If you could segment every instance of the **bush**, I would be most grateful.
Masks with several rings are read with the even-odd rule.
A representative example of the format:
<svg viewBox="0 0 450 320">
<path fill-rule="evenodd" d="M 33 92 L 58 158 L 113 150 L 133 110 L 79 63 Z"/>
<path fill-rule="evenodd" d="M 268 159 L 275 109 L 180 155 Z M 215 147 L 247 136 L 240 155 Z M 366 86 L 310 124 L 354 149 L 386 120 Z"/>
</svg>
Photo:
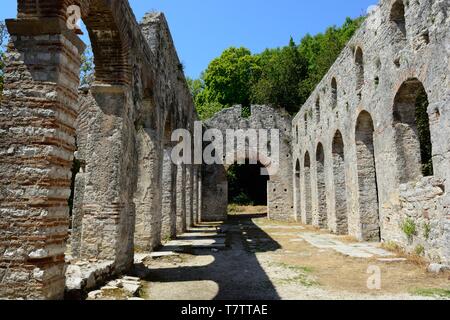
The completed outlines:
<svg viewBox="0 0 450 320">
<path fill-rule="evenodd" d="M 416 224 L 414 220 L 410 218 L 406 218 L 401 227 L 402 230 L 408 238 L 409 241 L 410 239 L 410 242 L 415 234 L 416 236 L 417 229 Z"/>
</svg>

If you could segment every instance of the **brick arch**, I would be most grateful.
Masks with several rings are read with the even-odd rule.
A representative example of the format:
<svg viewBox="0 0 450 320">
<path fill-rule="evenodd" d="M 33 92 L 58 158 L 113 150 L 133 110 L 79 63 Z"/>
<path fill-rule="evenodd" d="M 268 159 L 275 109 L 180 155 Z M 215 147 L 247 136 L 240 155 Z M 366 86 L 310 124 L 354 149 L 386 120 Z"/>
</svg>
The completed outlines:
<svg viewBox="0 0 450 320">
<path fill-rule="evenodd" d="M 71 32 L 64 25 L 73 12 L 67 9 L 72 5 L 76 5 L 80 7 L 81 17 L 88 30 L 94 56 L 96 82 L 111 85 L 118 85 L 131 84 L 131 73 L 129 52 L 135 40 L 130 30 L 132 23 L 124 12 L 130 11 L 128 2 L 121 0 L 106 1 L 104 0 L 75 0 L 71 1 L 47 0 L 36 0 L 32 1 L 26 0 L 18 0 L 18 19 L 47 19 L 56 18 L 60 19 L 60 33 L 64 33 Z"/>
<path fill-rule="evenodd" d="M 45 28 L 50 29 L 52 34 L 64 34 L 74 39 L 76 33 L 66 28 L 67 17 L 74 15 L 72 11 L 68 10 L 69 6 L 76 5 L 80 7 L 81 18 L 87 27 L 94 55 L 95 69 L 95 81 L 100 84 L 115 85 L 133 85 L 132 65 L 137 65 L 136 60 L 142 59 L 142 65 L 147 66 L 144 71 L 140 72 L 140 85 L 144 96 L 152 95 L 155 76 L 151 67 L 154 56 L 145 39 L 136 20 L 128 1 L 122 0 L 18 0 L 18 20 L 33 20 L 40 19 L 41 25 L 48 24 Z M 55 22 L 55 17 L 59 22 Z"/>
</svg>

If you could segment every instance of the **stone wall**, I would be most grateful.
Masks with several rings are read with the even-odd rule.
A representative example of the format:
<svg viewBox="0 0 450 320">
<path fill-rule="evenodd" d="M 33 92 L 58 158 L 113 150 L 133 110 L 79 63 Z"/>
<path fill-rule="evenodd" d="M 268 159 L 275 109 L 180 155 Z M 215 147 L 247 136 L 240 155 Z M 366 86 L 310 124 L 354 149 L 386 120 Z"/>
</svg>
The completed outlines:
<svg viewBox="0 0 450 320">
<path fill-rule="evenodd" d="M 410 251 L 421 252 L 430 260 L 445 264 L 450 264 L 449 235 L 450 228 L 449 209 L 450 197 L 447 190 L 450 186 L 450 125 L 449 64 L 450 22 L 448 1 L 419 1 L 383 0 L 370 14 L 293 121 L 294 153 L 293 169 L 297 168 L 299 182 L 294 195 L 300 200 L 295 213 L 299 220 L 316 225 L 340 234 L 349 234 L 361 240 L 393 241 Z M 418 93 L 423 86 L 427 95 L 434 170 L 434 177 L 422 177 L 418 134 L 414 111 Z M 416 230 L 413 235 L 406 235 L 403 230 L 406 222 L 414 225 Z M 328 224 L 322 226 L 320 216 L 326 206 Z M 325 181 L 325 198 L 321 192 Z M 311 222 L 306 218 L 312 214 Z M 322 166 L 322 146 L 324 158 Z"/>
<path fill-rule="evenodd" d="M 247 142 L 245 154 L 227 154 L 226 146 L 227 130 L 243 130 L 243 134 L 250 129 L 279 129 L 279 170 L 271 176 L 267 184 L 268 206 L 268 214 L 270 219 L 288 220 L 293 219 L 292 213 L 293 209 L 291 154 L 291 117 L 284 111 L 278 111 L 270 106 L 251 106 L 251 113 L 249 117 L 242 117 L 242 107 L 238 106 L 221 111 L 211 119 L 205 122 L 205 129 L 216 129 L 221 132 L 224 139 L 224 146 L 223 155 L 227 158 L 231 156 L 236 162 L 248 159 L 255 161 L 260 160 L 264 164 L 264 155 L 252 151 Z M 228 202 L 228 190 L 227 175 L 228 165 L 204 165 L 203 171 L 202 188 L 203 192 L 202 199 L 202 213 L 201 217 L 203 221 L 213 221 L 226 219 Z M 268 142 L 275 150 L 276 145 L 268 133 Z"/>
<path fill-rule="evenodd" d="M 68 6 L 74 1 L 24 1 L 18 0 L 18 19 L 6 22 L 11 38 L 6 59 L 5 86 L 0 112 L 0 131 L 2 136 L 0 148 L 1 183 L 0 210 L 3 218 L 0 228 L 0 298 L 58 299 L 64 296 L 66 260 L 81 266 L 94 260 L 99 265 L 108 265 L 107 272 L 113 274 L 121 273 L 132 265 L 135 250 L 151 250 L 161 243 L 162 221 L 163 152 L 173 130 L 180 128 L 192 129 L 197 116 L 165 18 L 162 14 L 148 14 L 139 27 L 127 1 L 116 0 L 105 3 L 93 1 L 75 1 L 79 5 L 92 42 L 96 68 L 95 81 L 89 89 L 78 92 L 80 56 L 85 47 L 74 31 L 67 29 Z M 66 248 L 69 232 L 69 210 L 67 202 L 70 192 L 70 179 L 74 153 L 82 168 L 75 178 L 75 191 L 70 248 Z M 91 280 L 69 279 L 70 289 L 79 289 L 86 281 L 92 286 Z M 180 194 L 174 212 L 184 212 L 186 195 Z M 175 190 L 185 193 L 185 178 L 175 180 Z M 200 188 L 198 179 L 192 189 Z M 176 228 L 176 215 L 171 228 Z M 70 276 L 84 272 L 71 272 Z M 184 213 L 179 219 L 187 219 Z M 199 214 L 192 210 L 191 216 Z"/>
</svg>

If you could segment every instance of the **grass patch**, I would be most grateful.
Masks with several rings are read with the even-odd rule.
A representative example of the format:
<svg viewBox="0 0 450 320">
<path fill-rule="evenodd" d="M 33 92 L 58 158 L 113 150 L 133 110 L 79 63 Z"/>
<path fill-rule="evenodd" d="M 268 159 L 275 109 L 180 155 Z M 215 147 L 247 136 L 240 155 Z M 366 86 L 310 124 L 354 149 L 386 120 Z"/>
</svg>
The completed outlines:
<svg viewBox="0 0 450 320">
<path fill-rule="evenodd" d="M 242 213 L 244 212 L 244 208 L 243 207 L 236 204 L 229 204 L 228 207 L 228 211 L 230 214 L 235 213 Z"/>
<path fill-rule="evenodd" d="M 392 241 L 387 241 L 389 242 L 382 243 L 381 247 L 386 250 L 397 254 L 402 255 L 404 254 L 404 250 L 396 243 Z"/>
<path fill-rule="evenodd" d="M 430 223 L 424 223 L 423 227 L 424 231 L 424 238 L 427 240 L 429 240 L 430 236 L 432 230 L 431 225 Z"/>
<path fill-rule="evenodd" d="M 411 293 L 415 295 L 427 297 L 432 297 L 445 298 L 450 299 L 450 290 L 448 289 L 434 288 L 417 288 L 411 291 Z"/>
<path fill-rule="evenodd" d="M 292 277 L 286 278 L 288 279 L 283 279 L 279 281 L 282 284 L 290 284 L 295 283 L 300 284 L 306 287 L 311 287 L 320 285 L 317 281 L 312 278 L 310 274 L 313 272 L 313 268 L 304 266 L 300 266 L 290 265 L 283 263 L 277 263 L 276 265 L 285 269 L 290 270 L 296 273 L 296 275 Z"/>
<path fill-rule="evenodd" d="M 416 247 L 413 253 L 408 254 L 401 246 L 396 243 L 392 241 L 382 243 L 381 247 L 386 250 L 395 253 L 397 256 L 405 258 L 410 262 L 420 267 L 425 267 L 427 266 L 427 262 L 422 255 L 423 255 L 425 251 L 424 247 L 420 245 Z"/>
</svg>

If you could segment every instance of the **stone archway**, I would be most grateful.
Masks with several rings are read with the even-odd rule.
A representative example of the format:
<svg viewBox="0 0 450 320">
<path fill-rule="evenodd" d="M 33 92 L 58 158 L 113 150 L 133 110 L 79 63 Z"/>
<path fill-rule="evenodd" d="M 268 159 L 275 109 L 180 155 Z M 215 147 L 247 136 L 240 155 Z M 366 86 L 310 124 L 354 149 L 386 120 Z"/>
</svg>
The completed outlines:
<svg viewBox="0 0 450 320">
<path fill-rule="evenodd" d="M 333 161 L 333 172 L 334 186 L 335 208 L 335 225 L 336 223 L 335 232 L 338 234 L 348 234 L 348 223 L 347 200 L 346 180 L 345 167 L 345 161 L 344 144 L 342 134 L 338 130 L 333 139 L 332 151 Z"/>
<path fill-rule="evenodd" d="M 326 193 L 325 174 L 325 157 L 323 145 L 320 142 L 317 147 L 316 156 L 316 176 L 317 184 L 316 188 L 317 192 L 317 224 L 320 228 L 325 229 L 328 227 L 327 197 Z"/>
<path fill-rule="evenodd" d="M 380 232 L 380 225 L 377 180 L 375 162 L 374 139 L 374 127 L 371 115 L 368 112 L 364 111 L 359 114 L 357 121 L 355 135 L 356 143 L 357 163 L 359 206 L 359 211 L 361 234 L 362 239 L 366 241 L 380 241 L 381 237 Z"/>
<path fill-rule="evenodd" d="M 295 217 L 296 221 L 300 221 L 301 219 L 301 187 L 300 189 L 301 180 L 300 175 L 301 177 L 301 168 L 300 161 L 298 158 L 295 163 L 294 186 L 294 197 L 295 213 Z"/>
<path fill-rule="evenodd" d="M 432 145 L 430 131 L 429 117 L 427 112 L 428 104 L 428 99 L 427 94 L 421 82 L 415 78 L 411 78 L 403 83 L 397 93 L 394 100 L 393 112 L 395 133 L 397 154 L 397 161 L 400 183 L 406 183 L 415 181 L 424 176 L 433 176 L 432 150 Z M 408 167 L 408 171 L 403 169 Z"/>
<path fill-rule="evenodd" d="M 220 135 L 224 143 L 220 155 L 225 155 L 224 162 L 228 165 L 237 161 L 243 162 L 247 159 L 261 162 L 267 169 L 270 179 L 268 183 L 268 214 L 270 219 L 293 220 L 292 212 L 294 208 L 293 200 L 292 159 L 291 141 L 292 137 L 291 117 L 284 110 L 275 110 L 269 106 L 252 105 L 250 116 L 242 118 L 242 106 L 225 109 L 218 113 L 211 119 L 205 122 L 205 130 L 214 130 L 216 135 Z M 228 203 L 227 198 L 226 169 L 224 164 L 203 165 L 203 178 L 202 185 L 205 191 L 202 198 L 202 221 L 220 221 L 226 219 Z M 233 147 L 242 145 L 245 151 L 227 151 L 228 142 Z M 279 152 L 279 159 L 271 159 L 271 155 L 277 148 Z M 266 150 L 260 153 L 257 147 L 261 144 L 265 144 Z M 262 138 L 261 130 L 267 133 L 266 139 Z M 271 136 L 274 129 L 279 134 Z M 252 145 L 256 142 L 257 146 Z"/>
</svg>

